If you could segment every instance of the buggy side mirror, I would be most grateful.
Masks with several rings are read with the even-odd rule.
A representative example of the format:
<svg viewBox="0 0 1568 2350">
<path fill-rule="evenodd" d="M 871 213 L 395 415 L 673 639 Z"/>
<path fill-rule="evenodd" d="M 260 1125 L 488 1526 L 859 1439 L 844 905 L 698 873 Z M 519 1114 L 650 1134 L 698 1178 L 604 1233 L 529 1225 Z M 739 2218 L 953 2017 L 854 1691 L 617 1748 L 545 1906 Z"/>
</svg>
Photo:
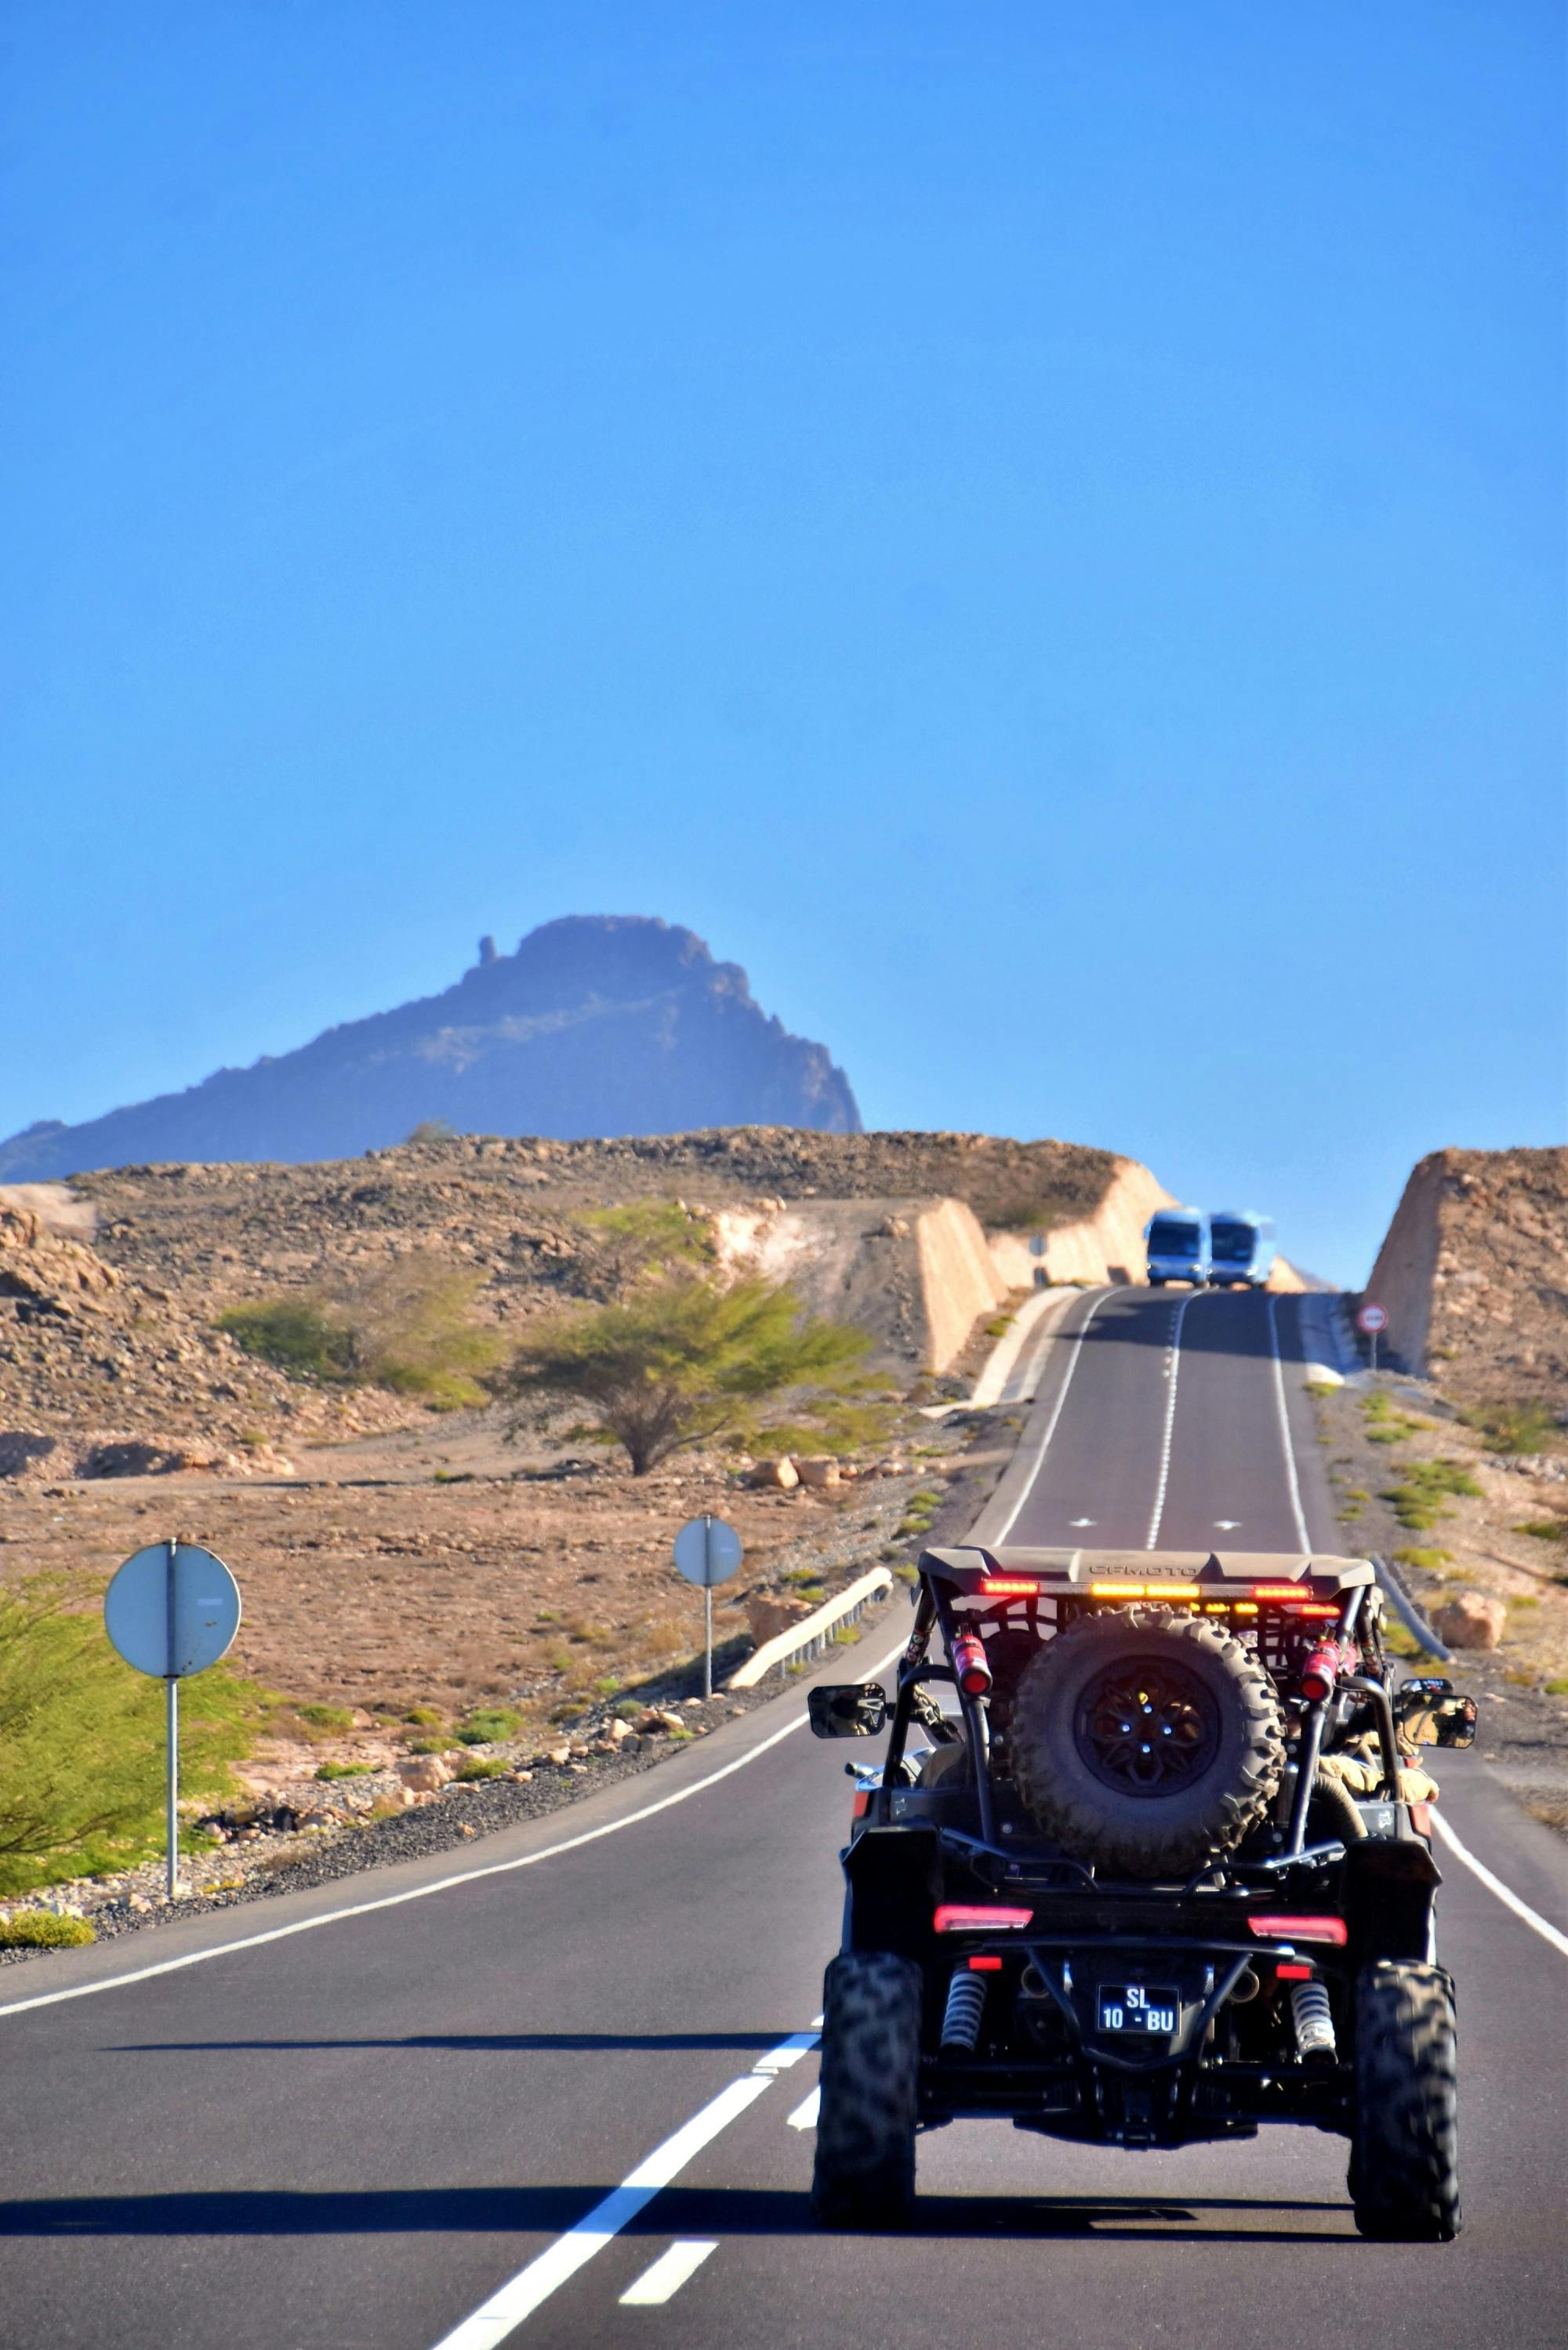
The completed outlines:
<svg viewBox="0 0 1568 2350">
<path fill-rule="evenodd" d="M 813 1689 L 807 1693 L 810 1725 L 815 1735 L 820 1738 L 868 1737 L 879 1734 L 887 1725 L 888 1701 L 884 1688 L 875 1683 L 828 1685 Z"/>
<path fill-rule="evenodd" d="M 1439 1675 L 1408 1679 L 1401 1685 L 1395 1700 L 1395 1713 L 1401 1728 L 1414 1743 L 1464 1748 L 1474 1743 L 1478 1713 L 1477 1701 L 1467 1693 L 1454 1692 L 1451 1681 Z"/>
</svg>

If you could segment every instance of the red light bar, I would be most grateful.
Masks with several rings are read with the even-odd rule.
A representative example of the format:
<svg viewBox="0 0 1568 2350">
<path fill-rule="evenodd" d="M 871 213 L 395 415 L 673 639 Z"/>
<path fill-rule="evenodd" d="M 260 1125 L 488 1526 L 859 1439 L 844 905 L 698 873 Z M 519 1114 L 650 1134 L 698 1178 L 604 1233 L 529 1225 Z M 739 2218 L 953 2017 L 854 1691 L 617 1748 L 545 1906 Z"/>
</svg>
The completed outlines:
<svg viewBox="0 0 1568 2350">
<path fill-rule="evenodd" d="M 1289 1607 L 1288 1612 L 1298 1617 L 1324 1619 L 1337 1619 L 1341 1612 L 1338 1603 L 1298 1602 Z"/>
<path fill-rule="evenodd" d="M 987 1576 L 982 1578 L 980 1587 L 981 1595 L 991 1596 L 1036 1596 L 1041 1587 L 1037 1580 L 1013 1576 Z"/>
<path fill-rule="evenodd" d="M 1278 1980 L 1287 1981 L 1305 1981 L 1313 1979 L 1316 1970 L 1311 1962 L 1290 1961 L 1281 1961 L 1276 1964 L 1275 1972 Z"/>
<path fill-rule="evenodd" d="M 1253 1933 L 1262 1939 L 1274 1939 L 1315 1941 L 1342 1946 L 1348 1940 L 1345 1921 L 1338 1917 L 1325 1916 L 1267 1913 L 1250 1916 L 1248 1923 Z"/>
<path fill-rule="evenodd" d="M 1002 1971 L 1004 1962 L 999 1954 L 974 1954 L 967 1959 L 967 1967 L 970 1971 L 988 1972 Z"/>
<path fill-rule="evenodd" d="M 939 1934 L 955 1931 L 985 1931 L 1024 1929 L 1033 1921 L 1033 1909 L 997 1906 L 943 1904 L 935 1908 L 932 1929 Z"/>
</svg>

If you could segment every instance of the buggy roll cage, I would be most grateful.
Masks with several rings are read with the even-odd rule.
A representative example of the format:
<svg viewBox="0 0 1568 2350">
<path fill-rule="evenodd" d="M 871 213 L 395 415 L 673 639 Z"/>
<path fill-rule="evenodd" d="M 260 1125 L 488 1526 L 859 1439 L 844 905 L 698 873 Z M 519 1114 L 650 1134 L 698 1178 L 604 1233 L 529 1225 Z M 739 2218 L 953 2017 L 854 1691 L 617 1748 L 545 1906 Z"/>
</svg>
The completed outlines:
<svg viewBox="0 0 1568 2350">
<path fill-rule="evenodd" d="M 919 1716 L 943 1740 L 960 1733 L 936 1725 L 920 1699 L 932 1681 L 953 1685 L 971 1757 L 980 1835 L 940 1827 L 940 1838 L 978 1865 L 995 1858 L 1015 1872 L 1021 1855 L 999 1842 L 986 1695 L 967 1690 L 950 1661 L 930 1659 L 932 1631 L 939 1631 L 947 1659 L 960 1636 L 993 1625 L 1039 1636 L 1041 1611 L 1049 1604 L 1054 1632 L 1078 1617 L 1139 1598 L 1257 1627 L 1279 1679 L 1291 1678 L 1288 1652 L 1307 1639 L 1331 1640 L 1355 1655 L 1362 1669 L 1342 1671 L 1323 1696 L 1288 1699 L 1302 1722 L 1292 1815 L 1282 1853 L 1239 1866 L 1269 1877 L 1296 1866 L 1324 1866 L 1345 1856 L 1342 1841 L 1305 1846 L 1307 1815 L 1324 1735 L 1342 1690 L 1371 1706 L 1378 1738 L 1384 1799 L 1398 1799 L 1399 1753 L 1377 1628 L 1379 1601 L 1374 1567 L 1366 1560 L 1263 1554 L 1115 1553 L 968 1545 L 923 1551 L 919 1559 L 914 1625 L 899 1662 L 882 1785 L 892 1786 L 899 1776 L 910 1729 Z M 1182 1889 L 1195 1894 L 1208 1879 L 1237 1876 L 1237 1863 L 1206 1863 Z M 1086 1885 L 1100 1882 L 1086 1865 L 1059 1856 L 1047 1865 Z"/>
</svg>

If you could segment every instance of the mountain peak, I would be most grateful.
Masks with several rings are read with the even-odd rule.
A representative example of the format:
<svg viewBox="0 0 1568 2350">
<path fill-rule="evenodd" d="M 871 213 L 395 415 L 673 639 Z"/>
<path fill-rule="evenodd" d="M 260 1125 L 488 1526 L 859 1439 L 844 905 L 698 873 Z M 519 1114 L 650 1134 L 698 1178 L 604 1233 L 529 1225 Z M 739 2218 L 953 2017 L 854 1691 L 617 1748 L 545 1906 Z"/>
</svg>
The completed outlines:
<svg viewBox="0 0 1568 2350">
<path fill-rule="evenodd" d="M 300 1160 L 339 1158 L 399 1142 L 420 1123 L 441 1119 L 461 1131 L 576 1139 L 761 1124 L 857 1133 L 861 1119 L 848 1082 L 824 1045 L 792 1035 L 755 1003 L 743 969 L 717 961 L 691 930 L 645 916 L 572 915 L 539 925 L 507 956 L 482 939 L 477 962 L 442 993 L 332 1028 L 296 1050 L 212 1076 L 199 1085 L 71 1127 L 40 1120 L 0 1146 L 0 1181 L 46 1180 L 88 1169 L 151 1161 Z"/>
</svg>

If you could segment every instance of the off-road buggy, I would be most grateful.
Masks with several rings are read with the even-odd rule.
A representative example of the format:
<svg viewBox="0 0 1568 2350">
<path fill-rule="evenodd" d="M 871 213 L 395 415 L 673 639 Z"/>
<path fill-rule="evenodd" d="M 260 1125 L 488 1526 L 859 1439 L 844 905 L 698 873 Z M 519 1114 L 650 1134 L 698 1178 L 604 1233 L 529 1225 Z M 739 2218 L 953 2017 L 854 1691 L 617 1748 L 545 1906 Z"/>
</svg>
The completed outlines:
<svg viewBox="0 0 1568 2350">
<path fill-rule="evenodd" d="M 819 1736 L 889 1735 L 884 1765 L 857 1776 L 842 1952 L 827 1967 L 813 2208 L 826 2225 L 881 2227 L 911 2217 L 917 2135 L 964 2116 L 1002 2116 L 1023 2130 L 1136 2149 L 1255 2136 L 1260 2122 L 1302 2123 L 1350 2138 L 1349 2190 L 1361 2233 L 1389 2240 L 1447 2241 L 1459 2229 L 1453 1986 L 1436 1960 L 1429 1780 L 1413 1767 L 1417 1744 L 1471 1742 L 1476 1706 L 1440 1679 L 1395 1681 L 1381 1637 L 1382 1591 L 1365 1560 L 969 1548 L 928 1550 L 919 1560 L 913 1627 L 891 1702 L 877 1684 L 817 1688 L 809 1698 Z"/>
</svg>

